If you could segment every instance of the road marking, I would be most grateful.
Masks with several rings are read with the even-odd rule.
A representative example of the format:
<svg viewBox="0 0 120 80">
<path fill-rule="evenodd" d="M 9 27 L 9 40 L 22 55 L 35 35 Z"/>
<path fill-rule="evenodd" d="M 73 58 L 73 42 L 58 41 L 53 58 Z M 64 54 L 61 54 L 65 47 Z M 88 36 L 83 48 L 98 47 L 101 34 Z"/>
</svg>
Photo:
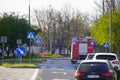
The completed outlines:
<svg viewBox="0 0 120 80">
<path fill-rule="evenodd" d="M 39 69 L 35 69 L 34 73 L 31 79 L 31 80 L 35 80 L 35 78 L 36 78 L 39 71 Z"/>
<path fill-rule="evenodd" d="M 54 80 L 70 80 L 68 79 L 51 79 Z"/>
<path fill-rule="evenodd" d="M 50 73 L 59 74 L 65 74 L 66 75 L 68 73 L 64 72 L 52 72 Z"/>
<path fill-rule="evenodd" d="M 40 77 L 39 78 L 40 80 L 44 80 Z"/>
</svg>

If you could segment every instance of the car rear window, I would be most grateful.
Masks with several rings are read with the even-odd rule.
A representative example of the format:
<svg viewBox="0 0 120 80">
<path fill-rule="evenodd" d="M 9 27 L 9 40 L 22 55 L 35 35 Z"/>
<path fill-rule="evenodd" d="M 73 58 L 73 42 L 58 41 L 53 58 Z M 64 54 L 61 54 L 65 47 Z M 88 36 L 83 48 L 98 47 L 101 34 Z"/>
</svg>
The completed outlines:
<svg viewBox="0 0 120 80">
<path fill-rule="evenodd" d="M 97 54 L 96 59 L 100 59 L 109 60 L 115 60 L 117 58 L 113 55 L 98 55 Z"/>
<path fill-rule="evenodd" d="M 79 68 L 79 71 L 82 72 L 107 72 L 108 71 L 108 67 L 106 63 L 100 62 L 91 62 L 93 63 L 89 62 L 87 63 L 82 63 Z"/>
</svg>

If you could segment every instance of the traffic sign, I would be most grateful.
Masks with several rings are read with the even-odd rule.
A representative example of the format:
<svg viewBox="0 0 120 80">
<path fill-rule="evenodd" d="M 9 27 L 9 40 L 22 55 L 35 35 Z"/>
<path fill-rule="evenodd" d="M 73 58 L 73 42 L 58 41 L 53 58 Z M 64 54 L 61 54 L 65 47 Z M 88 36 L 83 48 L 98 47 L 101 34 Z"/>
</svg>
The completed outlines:
<svg viewBox="0 0 120 80">
<path fill-rule="evenodd" d="M 1 43 L 7 43 L 7 37 L 5 36 L 1 36 Z"/>
<path fill-rule="evenodd" d="M 26 49 L 22 46 L 19 47 L 21 54 L 26 54 Z"/>
<path fill-rule="evenodd" d="M 14 50 L 14 55 L 17 55 L 17 50 Z"/>
<path fill-rule="evenodd" d="M 34 32 L 27 32 L 27 38 L 30 39 L 34 39 Z"/>
<path fill-rule="evenodd" d="M 26 53 L 26 49 L 24 47 L 20 46 L 20 47 L 15 50 L 14 49 L 14 54 L 21 57 L 25 55 Z"/>
<path fill-rule="evenodd" d="M 42 38 L 36 38 L 36 43 L 38 44 L 42 44 Z"/>
<path fill-rule="evenodd" d="M 22 40 L 21 39 L 17 39 L 17 44 L 22 44 Z"/>
<path fill-rule="evenodd" d="M 109 43 L 107 42 L 105 42 L 104 45 L 105 48 L 108 48 L 109 47 Z"/>
</svg>

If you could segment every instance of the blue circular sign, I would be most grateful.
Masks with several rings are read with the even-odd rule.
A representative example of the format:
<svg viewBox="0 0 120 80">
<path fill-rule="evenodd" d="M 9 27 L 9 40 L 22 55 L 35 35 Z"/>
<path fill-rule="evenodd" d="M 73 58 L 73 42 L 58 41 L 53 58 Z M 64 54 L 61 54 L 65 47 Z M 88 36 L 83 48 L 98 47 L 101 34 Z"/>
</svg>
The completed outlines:
<svg viewBox="0 0 120 80">
<path fill-rule="evenodd" d="M 26 49 L 24 47 L 20 46 L 20 47 L 15 50 L 14 49 L 14 54 L 21 57 L 25 55 L 26 53 Z"/>
</svg>

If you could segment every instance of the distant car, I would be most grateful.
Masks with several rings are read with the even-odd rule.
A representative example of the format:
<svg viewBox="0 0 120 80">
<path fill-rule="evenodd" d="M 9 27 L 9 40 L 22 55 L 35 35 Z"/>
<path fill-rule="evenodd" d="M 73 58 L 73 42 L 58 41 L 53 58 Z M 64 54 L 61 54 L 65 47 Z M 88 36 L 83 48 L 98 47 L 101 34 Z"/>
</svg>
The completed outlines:
<svg viewBox="0 0 120 80">
<path fill-rule="evenodd" d="M 77 69 L 74 75 L 74 80 L 117 80 L 117 74 L 111 63 L 107 60 L 82 60 L 77 68 Z"/>
<path fill-rule="evenodd" d="M 89 53 L 85 59 L 86 60 L 109 60 L 114 68 L 115 66 L 119 68 L 116 70 L 116 71 L 118 75 L 118 79 L 120 79 L 120 62 L 116 54 L 114 53 L 91 53 L 90 55 Z"/>
</svg>

